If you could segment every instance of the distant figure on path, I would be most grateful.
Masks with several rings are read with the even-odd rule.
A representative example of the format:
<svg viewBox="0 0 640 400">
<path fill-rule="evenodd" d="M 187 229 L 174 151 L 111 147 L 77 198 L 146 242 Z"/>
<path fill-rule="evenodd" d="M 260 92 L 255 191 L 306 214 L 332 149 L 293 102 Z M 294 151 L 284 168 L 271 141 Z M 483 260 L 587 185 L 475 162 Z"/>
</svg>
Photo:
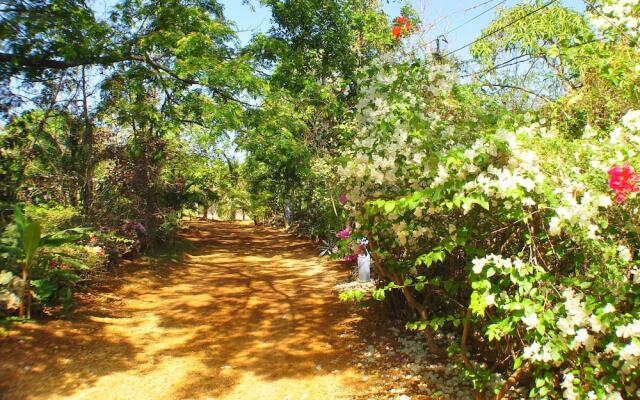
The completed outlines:
<svg viewBox="0 0 640 400">
<path fill-rule="evenodd" d="M 284 214 L 285 220 L 285 228 L 288 229 L 291 223 L 292 214 L 291 211 L 290 207 L 289 202 L 287 199 L 285 202 Z"/>
</svg>

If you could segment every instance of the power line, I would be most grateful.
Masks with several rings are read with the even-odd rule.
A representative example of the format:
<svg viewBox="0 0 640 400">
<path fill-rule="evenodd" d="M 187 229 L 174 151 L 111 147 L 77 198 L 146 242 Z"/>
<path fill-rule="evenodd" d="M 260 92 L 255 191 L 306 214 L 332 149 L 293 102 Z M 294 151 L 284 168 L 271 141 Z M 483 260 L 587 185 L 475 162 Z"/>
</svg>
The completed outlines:
<svg viewBox="0 0 640 400">
<path fill-rule="evenodd" d="M 475 76 L 478 78 L 487 74 L 493 71 L 506 67 L 510 66 L 529 61 L 533 58 L 530 54 L 522 54 L 504 62 L 489 68 L 483 71 L 468 73 L 460 78 L 465 78 Z M 528 55 L 529 58 L 522 60 L 520 60 Z"/>
<path fill-rule="evenodd" d="M 477 19 L 483 15 L 493 10 L 502 4 L 503 4 L 508 0 L 503 0 L 488 9 L 477 15 L 457 26 L 439 35 L 434 39 L 428 42 L 427 46 L 435 42 L 437 43 L 437 50 L 438 54 L 440 50 L 440 42 L 441 38 L 445 43 L 448 43 L 445 36 L 457 30 L 471 22 Z M 466 11 L 485 5 L 496 0 L 491 0 L 485 2 L 478 6 L 470 8 Z"/>
<path fill-rule="evenodd" d="M 466 13 L 475 9 L 486 6 L 487 4 L 495 2 L 497 0 L 488 0 L 463 9 L 459 9 L 439 18 L 436 19 L 432 22 L 428 24 L 428 31 L 435 27 L 441 22 L 450 18 L 455 15 L 462 13 Z"/>
<path fill-rule="evenodd" d="M 437 49 L 436 51 L 439 55 L 440 51 L 440 40 L 448 44 L 446 37 L 449 34 L 472 22 L 480 17 L 493 10 L 502 4 L 503 4 L 508 0 L 503 0 L 488 9 L 477 15 L 457 26 L 439 35 L 434 39 L 428 42 L 427 46 L 435 42 L 437 45 Z M 489 0 L 477 6 L 470 8 L 465 11 L 467 11 L 486 5 L 496 0 Z"/>
<path fill-rule="evenodd" d="M 492 3 L 497 0 L 488 0 L 482 2 L 463 9 L 460 9 L 452 12 L 447 15 L 436 20 L 435 22 L 440 22 L 460 13 L 466 13 L 473 10 L 477 8 L 483 7 L 490 3 Z"/>
<path fill-rule="evenodd" d="M 473 41 L 461 47 L 446 54 L 446 58 L 447 57 L 474 44 L 487 38 L 519 22 L 540 11 L 543 9 L 548 7 L 560 0 L 550 0 L 550 1 L 519 18 L 493 31 L 488 33 Z"/>
<path fill-rule="evenodd" d="M 479 14 L 466 21 L 455 27 L 441 34 L 440 36 L 445 36 L 461 28 L 471 22 L 472 22 L 480 17 L 493 10 L 499 6 L 505 3 L 506 3 L 507 0 L 503 0 Z M 437 39 L 433 39 L 430 43 L 434 42 Z"/>
</svg>

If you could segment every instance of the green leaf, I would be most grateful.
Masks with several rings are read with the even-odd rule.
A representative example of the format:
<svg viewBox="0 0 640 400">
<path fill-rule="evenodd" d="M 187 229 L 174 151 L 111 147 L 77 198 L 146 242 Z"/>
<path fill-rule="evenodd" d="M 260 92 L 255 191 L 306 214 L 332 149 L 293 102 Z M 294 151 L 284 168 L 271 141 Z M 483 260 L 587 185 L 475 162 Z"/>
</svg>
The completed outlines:
<svg viewBox="0 0 640 400">
<path fill-rule="evenodd" d="M 396 206 L 396 202 L 392 201 L 389 201 L 385 203 L 384 208 L 385 213 L 389 214 L 390 213 L 394 210 Z"/>
<path fill-rule="evenodd" d="M 59 289 L 59 285 L 57 282 L 49 280 L 34 280 L 30 282 L 34 289 L 35 295 L 38 299 L 42 301 L 46 301 L 50 299 L 55 293 Z"/>
<path fill-rule="evenodd" d="M 519 356 L 515 358 L 513 366 L 514 371 L 518 369 L 522 364 L 523 362 L 523 358 L 520 356 Z"/>
<path fill-rule="evenodd" d="M 10 271 L 0 271 L 0 285 L 7 285 L 10 283 L 14 276 Z"/>
<path fill-rule="evenodd" d="M 51 277 L 54 278 L 59 281 L 76 282 L 80 280 L 81 279 L 79 275 L 78 275 L 72 271 L 68 270 L 62 270 L 58 269 L 53 271 L 52 270 Z"/>
<path fill-rule="evenodd" d="M 25 261 L 27 268 L 30 268 L 33 259 L 38 249 L 40 243 L 41 231 L 41 225 L 37 222 L 33 222 L 26 225 L 22 235 L 22 243 L 25 255 L 26 261 Z"/>
<path fill-rule="evenodd" d="M 349 291 L 343 292 L 339 294 L 339 299 L 342 301 L 354 301 L 358 302 L 360 301 L 364 298 L 364 294 L 362 291 L 358 290 L 353 290 Z"/>
<path fill-rule="evenodd" d="M 592 282 L 581 282 L 579 285 L 579 287 L 583 289 L 587 289 L 591 287 L 592 286 Z"/>
<path fill-rule="evenodd" d="M 381 301 L 385 299 L 385 290 L 383 289 L 377 289 L 372 292 L 372 297 L 376 300 Z"/>
<path fill-rule="evenodd" d="M 477 204 L 479 205 L 486 210 L 489 211 L 490 207 L 488 200 L 483 197 L 480 197 L 476 199 Z"/>
<path fill-rule="evenodd" d="M 78 240 L 82 239 L 83 235 L 75 235 L 71 236 L 61 237 L 56 237 L 46 236 L 42 238 L 41 243 L 42 246 L 53 247 L 59 246 L 65 244 L 77 242 Z"/>
<path fill-rule="evenodd" d="M 471 295 L 469 307 L 474 314 L 478 316 L 484 317 L 485 314 L 486 304 L 482 296 L 478 292 L 474 291 Z"/>
<path fill-rule="evenodd" d="M 450 294 L 454 294 L 457 288 L 457 286 L 456 282 L 450 280 L 446 280 L 443 282 L 443 286 L 446 292 Z"/>
<path fill-rule="evenodd" d="M 17 206 L 15 206 L 14 211 L 14 221 L 18 227 L 20 231 L 23 231 L 25 226 L 27 225 L 27 220 L 20 208 Z"/>
<path fill-rule="evenodd" d="M 437 248 L 432 251 L 428 253 L 424 254 L 420 256 L 416 259 L 415 265 L 424 265 L 428 267 L 432 265 L 434 262 L 439 261 L 441 262 L 444 261 L 446 255 L 444 251 L 438 248 Z"/>
</svg>

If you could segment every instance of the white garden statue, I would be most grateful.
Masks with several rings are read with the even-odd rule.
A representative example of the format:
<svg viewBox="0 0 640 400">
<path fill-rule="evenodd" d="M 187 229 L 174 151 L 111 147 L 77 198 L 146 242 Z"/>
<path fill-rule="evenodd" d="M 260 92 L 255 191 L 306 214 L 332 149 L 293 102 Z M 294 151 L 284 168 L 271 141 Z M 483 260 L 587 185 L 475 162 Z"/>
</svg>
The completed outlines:
<svg viewBox="0 0 640 400">
<path fill-rule="evenodd" d="M 364 282 L 368 282 L 370 279 L 370 271 L 371 257 L 366 247 L 368 241 L 365 237 L 357 241 L 361 246 L 362 250 L 362 254 L 359 254 L 357 260 L 359 281 Z"/>
</svg>

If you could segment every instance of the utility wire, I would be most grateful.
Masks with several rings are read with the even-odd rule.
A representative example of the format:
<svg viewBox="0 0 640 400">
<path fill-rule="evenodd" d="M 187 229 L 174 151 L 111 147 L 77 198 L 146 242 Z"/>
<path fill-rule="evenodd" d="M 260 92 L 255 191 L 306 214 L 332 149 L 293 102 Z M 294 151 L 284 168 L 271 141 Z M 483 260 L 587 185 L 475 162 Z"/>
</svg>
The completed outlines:
<svg viewBox="0 0 640 400">
<path fill-rule="evenodd" d="M 487 4 L 495 2 L 497 0 L 487 0 L 464 9 L 460 9 L 452 12 L 442 17 L 436 19 L 431 23 L 428 24 L 428 29 L 429 31 L 435 27 L 441 22 L 448 19 L 457 14 L 462 13 L 466 13 L 475 9 L 486 6 Z"/>
<path fill-rule="evenodd" d="M 472 72 L 462 76 L 461 78 L 465 78 L 475 76 L 478 78 L 487 74 L 493 71 L 506 67 L 529 61 L 533 58 L 530 54 L 522 54 L 499 64 L 489 68 L 483 71 L 477 72 Z M 528 55 L 530 57 L 523 60 L 520 60 Z"/>
<path fill-rule="evenodd" d="M 466 13 L 475 9 L 486 6 L 487 4 L 492 3 L 497 0 L 488 0 L 463 9 L 456 10 L 436 20 L 435 22 L 440 22 L 460 13 Z"/>
<path fill-rule="evenodd" d="M 459 48 L 447 53 L 445 57 L 447 57 L 476 43 L 485 39 L 521 21 L 542 10 L 559 1 L 560 0 L 550 0 L 550 1 L 519 18 L 493 31 L 488 33 L 477 39 Z"/>
<path fill-rule="evenodd" d="M 445 41 L 443 42 L 448 43 L 445 36 L 457 30 L 471 22 L 477 19 L 483 15 L 493 10 L 502 4 L 503 4 L 508 0 L 503 0 L 488 9 L 477 15 L 457 26 L 439 35 L 434 39 L 430 41 L 426 44 L 427 46 L 433 43 L 437 43 L 437 53 L 441 52 L 440 51 L 440 40 Z M 478 6 L 471 8 L 465 11 L 471 10 L 475 8 L 483 6 L 496 0 L 491 0 L 483 3 Z"/>
<path fill-rule="evenodd" d="M 506 3 L 507 0 L 503 0 L 479 14 L 475 16 L 455 27 L 445 32 L 438 36 L 445 36 L 461 28 L 471 22 L 472 22 L 480 17 L 493 10 L 499 6 L 505 3 Z M 429 44 L 434 42 L 438 39 L 434 39 Z"/>
</svg>

